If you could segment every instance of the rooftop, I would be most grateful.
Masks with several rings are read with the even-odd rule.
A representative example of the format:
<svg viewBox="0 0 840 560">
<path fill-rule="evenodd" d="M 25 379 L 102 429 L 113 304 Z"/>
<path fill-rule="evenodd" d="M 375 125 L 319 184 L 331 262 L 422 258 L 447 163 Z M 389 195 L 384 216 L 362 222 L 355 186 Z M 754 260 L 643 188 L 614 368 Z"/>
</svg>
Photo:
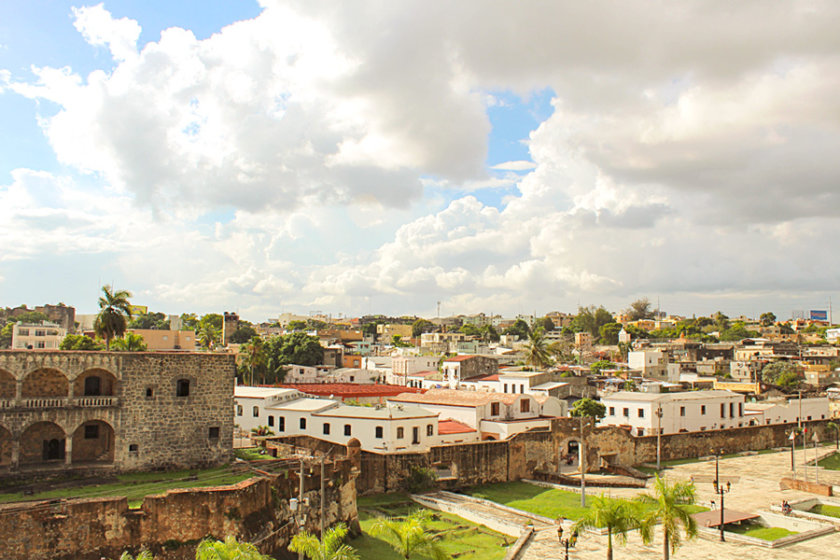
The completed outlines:
<svg viewBox="0 0 840 560">
<path fill-rule="evenodd" d="M 357 406 L 343 405 L 317 413 L 318 416 L 340 417 L 347 418 L 395 419 L 435 417 L 439 414 L 431 412 L 419 406 L 396 404 L 390 404 L 383 407 Z"/>
<path fill-rule="evenodd" d="M 469 391 L 450 389 L 431 389 L 422 394 L 414 393 L 404 393 L 390 399 L 393 402 L 408 402 L 422 404 L 428 404 L 473 407 L 493 402 L 502 402 L 509 405 L 515 403 L 522 395 L 509 394 L 483 391 Z"/>
<path fill-rule="evenodd" d="M 327 408 L 336 406 L 337 402 L 331 399 L 313 398 L 307 398 L 302 398 L 273 405 L 265 408 L 273 410 L 300 411 L 319 411 Z"/>
<path fill-rule="evenodd" d="M 234 396 L 242 398 L 266 398 L 278 395 L 289 395 L 299 392 L 292 389 L 277 387 L 242 386 L 237 385 L 234 390 Z"/>
<path fill-rule="evenodd" d="M 321 384 L 285 384 L 280 386 L 284 388 L 294 389 L 307 394 L 322 396 L 332 396 L 344 398 L 367 397 L 384 397 L 395 396 L 402 393 L 409 393 L 422 392 L 422 390 L 403 386 L 380 384 L 333 383 L 323 383 Z"/>
<path fill-rule="evenodd" d="M 716 390 L 706 390 L 702 391 L 675 392 L 669 393 L 651 393 L 624 391 L 619 391 L 605 397 L 601 400 L 620 401 L 631 401 L 644 402 L 702 400 L 712 398 L 725 398 L 738 396 L 738 394 L 730 391 Z"/>
<path fill-rule="evenodd" d="M 463 423 L 450 419 L 440 420 L 438 424 L 438 435 L 447 435 L 476 432 L 477 430 Z"/>
</svg>

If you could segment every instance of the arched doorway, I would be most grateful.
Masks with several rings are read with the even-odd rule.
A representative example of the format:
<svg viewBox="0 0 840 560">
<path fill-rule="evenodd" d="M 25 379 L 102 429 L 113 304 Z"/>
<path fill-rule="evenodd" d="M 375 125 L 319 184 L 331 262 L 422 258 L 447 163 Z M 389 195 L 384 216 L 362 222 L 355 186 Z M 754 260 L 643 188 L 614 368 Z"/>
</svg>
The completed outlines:
<svg viewBox="0 0 840 560">
<path fill-rule="evenodd" d="M 16 380 L 10 373 L 4 370 L 0 370 L 0 400 L 11 400 L 15 398 L 16 394 Z"/>
<path fill-rule="evenodd" d="M 65 443 L 66 435 L 63 429 L 55 423 L 45 421 L 36 423 L 30 426 L 22 433 L 20 443 L 20 464 L 27 464 L 63 461 L 65 457 Z"/>
<path fill-rule="evenodd" d="M 73 432 L 72 441 L 72 463 L 101 462 L 114 462 L 114 430 L 106 421 L 92 420 L 82 424 Z"/>
<path fill-rule="evenodd" d="M 102 369 L 93 369 L 85 371 L 77 377 L 74 383 L 74 397 L 93 396 L 114 396 L 116 393 L 116 377 L 109 371 Z"/>
<path fill-rule="evenodd" d="M 22 388 L 22 397 L 27 398 L 50 397 L 67 397 L 69 390 L 69 383 L 67 377 L 59 370 L 45 368 L 36 370 L 30 373 L 23 379 Z"/>
<path fill-rule="evenodd" d="M 8 466 L 11 462 L 13 440 L 11 432 L 3 426 L 0 426 L 0 466 Z"/>
</svg>

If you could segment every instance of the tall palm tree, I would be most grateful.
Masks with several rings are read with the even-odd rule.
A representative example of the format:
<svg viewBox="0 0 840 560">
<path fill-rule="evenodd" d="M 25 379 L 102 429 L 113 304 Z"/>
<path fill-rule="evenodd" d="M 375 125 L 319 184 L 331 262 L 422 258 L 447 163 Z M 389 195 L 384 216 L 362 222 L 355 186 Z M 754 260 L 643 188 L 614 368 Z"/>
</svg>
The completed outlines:
<svg viewBox="0 0 840 560">
<path fill-rule="evenodd" d="M 111 285 L 106 285 L 102 287 L 103 294 L 98 301 L 100 309 L 94 323 L 94 329 L 97 335 L 105 338 L 106 350 L 110 350 L 110 339 L 121 336 L 126 332 L 128 321 L 132 315 L 129 299 L 133 295 L 125 290 L 114 291 Z"/>
<path fill-rule="evenodd" d="M 663 533 L 663 560 L 669 560 L 670 553 L 675 552 L 681 543 L 680 530 L 681 525 L 688 539 L 695 537 L 697 533 L 697 527 L 694 518 L 681 506 L 695 503 L 695 485 L 690 482 L 678 482 L 671 484 L 656 475 L 654 483 L 654 495 L 644 494 L 638 498 L 641 503 L 647 505 L 651 508 L 645 513 L 641 521 L 640 532 L 644 543 L 648 544 L 652 541 L 654 525 L 661 522 Z"/>
<path fill-rule="evenodd" d="M 250 373 L 250 384 L 253 385 L 255 372 L 259 374 L 264 384 L 265 380 L 265 371 L 268 361 L 267 349 L 262 338 L 255 335 L 252 339 L 241 347 L 240 352 L 244 357 L 244 363 Z"/>
<path fill-rule="evenodd" d="M 320 541 L 313 535 L 306 531 L 297 534 L 293 537 L 288 549 L 293 552 L 301 553 L 311 560 L 358 560 L 359 556 L 355 549 L 343 542 L 348 532 L 346 525 L 340 523 L 325 531 Z"/>
<path fill-rule="evenodd" d="M 195 556 L 196 560 L 271 560 L 269 556 L 263 555 L 259 551 L 253 544 L 245 542 L 237 542 L 236 538 L 232 536 L 228 536 L 224 542 L 208 538 L 202 541 L 196 549 Z"/>
<path fill-rule="evenodd" d="M 113 348 L 118 351 L 137 352 L 147 350 L 147 346 L 142 336 L 138 334 L 128 332 L 122 337 L 113 341 Z"/>
<path fill-rule="evenodd" d="M 551 364 L 551 358 L 547 343 L 544 335 L 544 331 L 542 327 L 538 327 L 529 331 L 528 341 L 525 346 L 526 352 L 526 361 L 531 365 L 537 369 L 541 369 Z"/>
<path fill-rule="evenodd" d="M 409 559 L 414 553 L 436 560 L 446 560 L 450 557 L 443 549 L 439 541 L 439 536 L 431 534 L 426 528 L 430 515 L 429 510 L 418 510 L 403 518 L 378 518 L 371 527 L 370 532 L 373 536 L 381 536 L 402 558 Z"/>
<path fill-rule="evenodd" d="M 640 515 L 638 510 L 629 502 L 613 499 L 602 495 L 593 497 L 585 513 L 573 526 L 573 531 L 577 532 L 587 528 L 606 528 L 608 537 L 607 560 L 613 560 L 613 541 L 612 536 L 616 535 L 616 540 L 622 544 L 626 543 L 628 531 L 638 527 L 640 522 Z"/>
</svg>

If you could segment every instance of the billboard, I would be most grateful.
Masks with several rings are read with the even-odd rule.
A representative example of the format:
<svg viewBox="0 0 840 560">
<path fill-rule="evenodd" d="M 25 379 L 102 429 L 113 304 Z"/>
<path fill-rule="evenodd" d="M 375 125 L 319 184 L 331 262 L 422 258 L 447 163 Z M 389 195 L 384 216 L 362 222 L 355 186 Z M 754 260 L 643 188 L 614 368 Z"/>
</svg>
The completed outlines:
<svg viewBox="0 0 840 560">
<path fill-rule="evenodd" d="M 810 310 L 810 319 L 817 321 L 828 321 L 828 314 L 826 310 Z"/>
</svg>

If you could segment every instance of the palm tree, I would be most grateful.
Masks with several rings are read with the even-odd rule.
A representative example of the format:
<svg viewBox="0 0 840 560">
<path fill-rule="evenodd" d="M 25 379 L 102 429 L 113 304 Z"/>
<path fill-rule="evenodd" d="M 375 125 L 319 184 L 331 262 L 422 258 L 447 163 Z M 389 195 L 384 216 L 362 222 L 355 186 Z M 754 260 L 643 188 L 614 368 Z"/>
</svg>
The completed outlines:
<svg viewBox="0 0 840 560">
<path fill-rule="evenodd" d="M 129 299 L 133 295 L 126 290 L 114 291 L 110 285 L 104 285 L 102 289 L 103 295 L 99 299 L 100 310 L 94 322 L 94 329 L 97 335 L 105 338 L 106 350 L 110 350 L 110 339 L 124 335 L 127 328 L 127 324 L 132 315 Z"/>
<path fill-rule="evenodd" d="M 119 560 L 154 560 L 153 554 L 147 550 L 142 550 L 136 557 L 131 555 L 130 553 L 126 551 L 122 553 Z"/>
<path fill-rule="evenodd" d="M 224 542 L 212 539 L 206 539 L 201 542 L 196 549 L 195 556 L 196 560 L 271 560 L 269 556 L 263 555 L 259 551 L 253 544 L 245 542 L 237 542 L 235 537 L 229 535 Z"/>
<path fill-rule="evenodd" d="M 201 345 L 207 349 L 211 349 L 220 336 L 218 330 L 209 323 L 206 323 L 200 327 L 198 334 L 198 338 Z"/>
<path fill-rule="evenodd" d="M 403 558 L 408 559 L 416 553 L 434 560 L 445 560 L 450 557 L 443 549 L 439 541 L 439 537 L 428 532 L 426 526 L 431 514 L 426 510 L 418 510 L 403 518 L 378 518 L 371 527 L 370 532 L 373 536 L 381 536 Z"/>
<path fill-rule="evenodd" d="M 612 536 L 615 535 L 617 540 L 622 544 L 626 543 L 628 531 L 638 527 L 639 523 L 639 512 L 634 509 L 633 505 L 626 501 L 613 499 L 602 495 L 593 497 L 585 513 L 573 526 L 572 531 L 577 532 L 587 528 L 606 528 L 608 537 L 607 560 L 613 560 Z"/>
<path fill-rule="evenodd" d="M 265 383 L 265 370 L 267 365 L 268 359 L 267 351 L 263 339 L 255 335 L 252 339 L 241 347 L 240 352 L 244 357 L 244 365 L 247 366 L 250 373 L 250 384 L 253 385 L 254 375 L 255 371 L 261 374 L 262 382 Z"/>
<path fill-rule="evenodd" d="M 677 482 L 671 485 L 657 474 L 654 483 L 654 495 L 644 494 L 638 498 L 641 503 L 652 507 L 645 513 L 641 522 L 640 530 L 643 542 L 648 545 L 652 540 L 654 527 L 657 523 L 661 523 L 664 535 L 663 542 L 663 560 L 669 560 L 670 553 L 675 552 L 681 543 L 679 530 L 681 525 L 688 539 L 695 537 L 697 533 L 697 527 L 694 518 L 681 506 L 694 503 L 695 497 L 695 485 L 690 482 Z"/>
<path fill-rule="evenodd" d="M 544 331 L 542 327 L 538 327 L 529 332 L 528 341 L 525 346 L 526 350 L 526 361 L 531 365 L 537 369 L 541 369 L 550 364 L 551 360 L 550 353 L 544 335 Z"/>
<path fill-rule="evenodd" d="M 357 551 L 343 542 L 348 530 L 342 522 L 326 531 L 320 541 L 313 535 L 306 531 L 297 534 L 293 537 L 288 549 L 293 552 L 301 553 L 311 560 L 359 560 Z"/>
<path fill-rule="evenodd" d="M 840 450 L 840 423 L 832 421 L 827 423 L 827 427 L 835 431 L 835 436 L 836 450 Z"/>
<path fill-rule="evenodd" d="M 121 351 L 134 352 L 145 351 L 147 350 L 147 346 L 142 336 L 136 333 L 126 332 L 123 338 L 114 339 L 113 346 L 114 350 Z"/>
</svg>

